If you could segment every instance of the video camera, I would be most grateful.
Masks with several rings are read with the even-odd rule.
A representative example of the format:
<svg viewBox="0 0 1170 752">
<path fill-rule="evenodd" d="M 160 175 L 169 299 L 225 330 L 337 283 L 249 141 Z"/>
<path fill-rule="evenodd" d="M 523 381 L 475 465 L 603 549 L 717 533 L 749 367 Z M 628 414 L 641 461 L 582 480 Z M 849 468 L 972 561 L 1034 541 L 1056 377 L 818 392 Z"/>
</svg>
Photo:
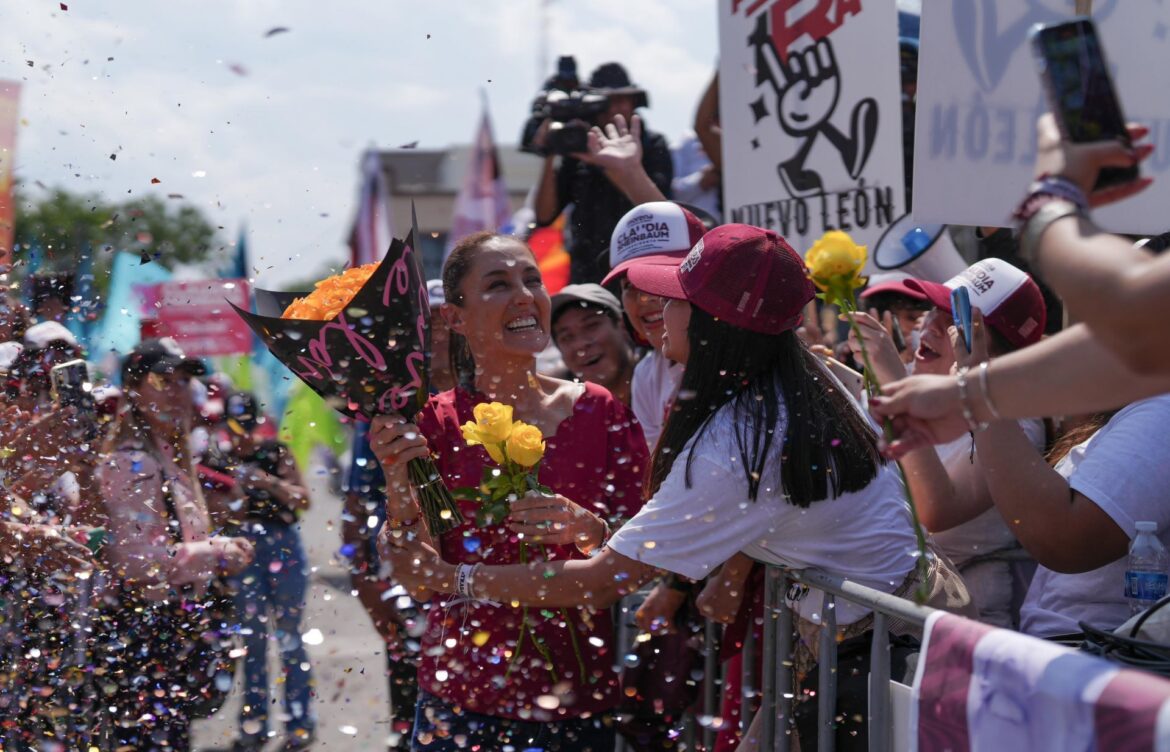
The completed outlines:
<svg viewBox="0 0 1170 752">
<path fill-rule="evenodd" d="M 545 88 L 537 95 L 532 104 L 530 117 L 524 126 L 520 150 L 538 155 L 579 153 L 587 150 L 587 134 L 596 117 L 604 113 L 609 107 L 609 97 L 580 87 L 575 60 L 572 56 L 561 56 L 558 61 L 558 71 L 545 84 Z M 534 142 L 536 132 L 547 118 L 551 121 L 545 144 L 540 148 Z"/>
</svg>

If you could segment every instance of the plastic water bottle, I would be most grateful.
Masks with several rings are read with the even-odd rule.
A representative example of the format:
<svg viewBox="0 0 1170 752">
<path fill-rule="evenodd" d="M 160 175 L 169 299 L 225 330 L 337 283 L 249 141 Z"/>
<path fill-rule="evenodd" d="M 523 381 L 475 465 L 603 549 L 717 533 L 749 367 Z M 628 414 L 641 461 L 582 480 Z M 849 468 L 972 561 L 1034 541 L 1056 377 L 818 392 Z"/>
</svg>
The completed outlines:
<svg viewBox="0 0 1170 752">
<path fill-rule="evenodd" d="M 1130 604 L 1131 614 L 1137 614 L 1147 609 L 1167 594 L 1168 572 L 1170 565 L 1170 555 L 1157 536 L 1157 523 L 1148 521 L 1140 521 L 1136 523 L 1137 534 L 1130 545 L 1126 575 L 1126 596 Z"/>
</svg>

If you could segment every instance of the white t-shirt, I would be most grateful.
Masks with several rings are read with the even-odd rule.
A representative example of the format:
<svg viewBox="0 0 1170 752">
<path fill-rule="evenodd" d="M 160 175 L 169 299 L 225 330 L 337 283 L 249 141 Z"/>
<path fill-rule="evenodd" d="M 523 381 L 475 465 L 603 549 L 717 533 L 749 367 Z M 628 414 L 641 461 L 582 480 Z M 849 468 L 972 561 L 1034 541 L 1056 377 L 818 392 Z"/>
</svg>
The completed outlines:
<svg viewBox="0 0 1170 752">
<path fill-rule="evenodd" d="M 1074 448 L 1055 468 L 1073 488 L 1101 508 L 1131 539 L 1136 535 L 1136 521 L 1156 521 L 1160 541 L 1170 549 L 1170 394 L 1136 402 L 1123 409 L 1089 439 Z M 1128 556 L 1124 556 L 1095 570 L 1078 574 L 1060 574 L 1039 566 L 1021 610 L 1021 629 L 1026 633 L 1043 637 L 1080 631 L 1080 620 L 1099 628 L 1113 630 L 1129 618 L 1129 608 L 1124 595 L 1124 577 Z"/>
<path fill-rule="evenodd" d="M 980 515 L 967 522 L 945 531 L 931 534 L 940 551 L 947 555 L 955 564 L 960 565 L 974 557 L 1018 547 L 1018 541 L 997 509 L 993 506 Z M 940 460 L 951 477 L 955 477 L 958 467 L 971 461 L 972 437 L 966 435 L 949 443 L 934 447 Z M 1019 420 L 1019 425 L 1033 446 L 1039 451 L 1043 451 L 1046 439 L 1043 421 L 1038 419 Z"/>
<path fill-rule="evenodd" d="M 673 363 L 656 350 L 651 350 L 635 367 L 631 388 L 631 408 L 640 424 L 649 447 L 653 450 L 663 429 L 668 408 L 677 391 L 684 368 L 681 364 Z"/>
<path fill-rule="evenodd" d="M 815 502 L 805 509 L 786 502 L 779 485 L 779 464 L 787 416 L 781 415 L 756 502 L 748 498 L 748 483 L 738 449 L 731 405 L 718 411 L 697 446 L 692 439 L 653 498 L 610 539 L 608 546 L 624 556 L 694 579 L 701 579 L 739 551 L 757 560 L 797 569 L 812 567 L 832 572 L 887 593 L 899 588 L 912 568 L 916 543 L 900 477 L 894 464 L 885 464 L 864 491 Z M 796 606 L 804 618 L 818 623 L 824 595 L 812 589 Z M 868 609 L 838 600 L 837 623 L 849 624 L 867 615 Z M 692 454 L 690 489 L 684 480 L 687 461 Z"/>
</svg>

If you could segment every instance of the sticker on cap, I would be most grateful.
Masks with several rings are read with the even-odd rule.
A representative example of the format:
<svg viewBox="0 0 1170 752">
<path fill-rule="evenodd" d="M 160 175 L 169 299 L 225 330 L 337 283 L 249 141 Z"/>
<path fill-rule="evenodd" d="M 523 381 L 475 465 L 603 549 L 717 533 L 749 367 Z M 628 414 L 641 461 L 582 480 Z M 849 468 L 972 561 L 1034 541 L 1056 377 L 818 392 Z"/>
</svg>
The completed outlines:
<svg viewBox="0 0 1170 752">
<path fill-rule="evenodd" d="M 691 251 L 680 265 L 680 273 L 689 273 L 700 262 L 704 247 L 704 241 L 701 237 Z"/>
<path fill-rule="evenodd" d="M 621 222 L 615 230 L 612 242 L 613 265 L 649 254 L 676 252 L 686 250 L 689 245 L 689 233 L 686 221 L 681 211 L 673 204 L 663 204 L 661 208 L 645 211 L 640 211 Z"/>
</svg>

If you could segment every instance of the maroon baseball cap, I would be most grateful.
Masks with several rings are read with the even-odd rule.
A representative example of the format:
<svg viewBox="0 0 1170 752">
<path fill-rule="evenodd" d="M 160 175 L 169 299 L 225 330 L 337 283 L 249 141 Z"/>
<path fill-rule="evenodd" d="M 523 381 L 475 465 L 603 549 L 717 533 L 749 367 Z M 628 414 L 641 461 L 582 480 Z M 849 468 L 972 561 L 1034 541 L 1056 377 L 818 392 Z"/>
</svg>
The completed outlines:
<svg viewBox="0 0 1170 752">
<path fill-rule="evenodd" d="M 979 308 L 986 322 L 1017 348 L 1033 344 L 1042 338 L 1046 322 L 1046 309 L 1041 290 L 1029 275 L 1001 259 L 989 258 L 976 263 L 943 284 L 919 279 L 907 280 L 906 286 L 923 294 L 930 303 L 941 310 L 952 313 L 951 291 L 960 286 L 967 287 L 972 308 Z"/>
<path fill-rule="evenodd" d="M 885 293 L 895 293 L 919 301 L 927 300 L 925 294 L 919 290 L 908 286 L 908 282 L 914 279 L 911 275 L 899 272 L 887 272 L 869 275 L 868 284 L 860 296 L 862 300 L 876 294 Z"/>
<path fill-rule="evenodd" d="M 774 232 L 743 224 L 729 224 L 715 228 L 704 235 L 677 267 L 654 264 L 630 266 L 627 273 L 631 284 L 639 290 L 664 297 L 688 301 L 707 313 L 734 326 L 763 334 L 778 334 L 799 326 L 803 307 L 815 297 L 815 290 L 807 275 L 804 263 L 784 239 Z"/>
</svg>

